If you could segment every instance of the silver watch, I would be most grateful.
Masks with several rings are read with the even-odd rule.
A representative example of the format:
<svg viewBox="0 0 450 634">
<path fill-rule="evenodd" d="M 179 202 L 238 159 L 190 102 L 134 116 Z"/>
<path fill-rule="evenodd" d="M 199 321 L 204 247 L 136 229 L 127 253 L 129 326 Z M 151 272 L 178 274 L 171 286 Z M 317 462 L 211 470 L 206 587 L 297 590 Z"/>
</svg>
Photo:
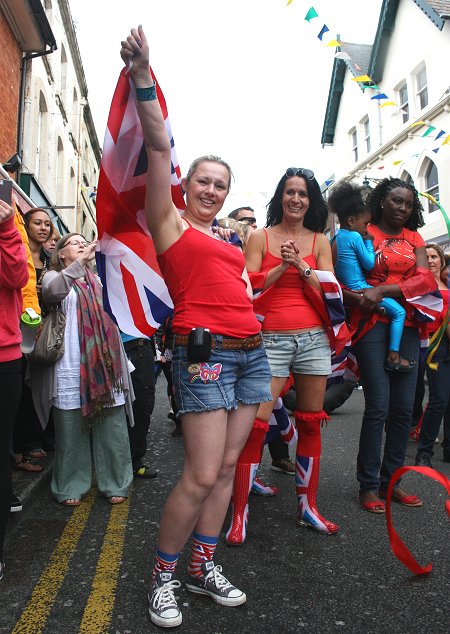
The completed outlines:
<svg viewBox="0 0 450 634">
<path fill-rule="evenodd" d="M 312 273 L 312 268 L 309 267 L 303 271 L 303 276 L 306 277 L 310 277 Z"/>
</svg>

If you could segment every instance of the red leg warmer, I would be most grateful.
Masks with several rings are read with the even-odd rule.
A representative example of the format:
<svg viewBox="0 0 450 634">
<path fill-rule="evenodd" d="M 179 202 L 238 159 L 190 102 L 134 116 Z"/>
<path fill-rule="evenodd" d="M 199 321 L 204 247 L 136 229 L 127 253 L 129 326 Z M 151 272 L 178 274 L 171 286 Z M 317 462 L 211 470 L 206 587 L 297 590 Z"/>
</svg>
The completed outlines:
<svg viewBox="0 0 450 634">
<path fill-rule="evenodd" d="M 329 420 L 328 414 L 324 410 L 317 412 L 294 411 L 295 420 L 298 432 L 297 455 L 313 457 L 320 457 L 321 453 L 321 424 L 325 421 Z"/>
<path fill-rule="evenodd" d="M 246 463 L 259 463 L 264 442 L 265 436 L 268 430 L 268 423 L 259 419 L 255 419 L 253 426 L 246 443 L 242 450 L 237 464 Z"/>
</svg>

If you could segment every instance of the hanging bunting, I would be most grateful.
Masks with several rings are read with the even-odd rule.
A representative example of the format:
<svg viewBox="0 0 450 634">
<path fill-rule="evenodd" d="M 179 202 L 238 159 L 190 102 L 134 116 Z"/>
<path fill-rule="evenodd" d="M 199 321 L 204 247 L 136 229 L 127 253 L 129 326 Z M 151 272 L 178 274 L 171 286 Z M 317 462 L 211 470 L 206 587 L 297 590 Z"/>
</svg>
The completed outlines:
<svg viewBox="0 0 450 634">
<path fill-rule="evenodd" d="M 363 75 L 355 77 L 354 78 L 353 76 L 352 81 L 359 82 L 365 82 L 365 83 L 369 82 L 372 84 L 373 84 L 372 79 L 367 75 Z"/>
<path fill-rule="evenodd" d="M 311 7 L 308 11 L 304 19 L 305 19 L 305 21 L 309 22 L 313 19 L 318 17 L 318 14 L 314 8 L 315 7 Z"/>
<path fill-rule="evenodd" d="M 322 41 L 323 39 L 323 35 L 330 30 L 329 29 L 329 28 L 324 24 L 320 32 L 317 37 L 318 37 L 318 39 Z"/>
<path fill-rule="evenodd" d="M 288 0 L 287 5 L 288 6 L 294 1 L 292 0 Z"/>
<path fill-rule="evenodd" d="M 395 106 L 399 105 L 392 101 L 387 101 L 387 102 L 380 104 L 380 108 L 383 108 L 389 106 Z"/>
<path fill-rule="evenodd" d="M 438 139 L 442 136 L 446 134 L 447 133 L 443 130 L 441 130 L 437 135 L 435 138 L 436 141 Z"/>
<path fill-rule="evenodd" d="M 449 238 L 450 238 L 450 219 L 443 207 L 440 204 L 431 194 L 424 192 L 419 195 L 423 196 L 429 200 L 438 207 L 440 211 L 445 222 Z"/>
<path fill-rule="evenodd" d="M 421 125 L 426 125 L 424 121 L 419 121 L 414 123 L 409 127 L 413 127 Z"/>
<path fill-rule="evenodd" d="M 422 138 L 429 136 L 436 128 L 435 126 L 429 126 L 428 129 L 422 136 Z"/>
<path fill-rule="evenodd" d="M 331 47 L 340 47 L 342 43 L 335 39 L 334 39 L 332 40 L 326 44 L 326 46 Z"/>
<path fill-rule="evenodd" d="M 450 143 L 450 133 L 445 139 L 442 144 L 442 146 L 443 146 Z"/>
<path fill-rule="evenodd" d="M 388 99 L 388 96 L 384 93 L 379 93 L 377 94 L 372 96 L 371 99 L 371 100 L 382 99 Z"/>
</svg>

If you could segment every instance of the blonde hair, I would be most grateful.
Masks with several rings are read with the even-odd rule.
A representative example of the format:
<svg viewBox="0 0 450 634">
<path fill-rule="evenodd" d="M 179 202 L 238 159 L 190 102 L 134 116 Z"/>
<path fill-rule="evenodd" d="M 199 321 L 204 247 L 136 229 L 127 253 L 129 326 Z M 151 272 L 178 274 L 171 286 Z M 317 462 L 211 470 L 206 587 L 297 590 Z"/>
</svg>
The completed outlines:
<svg viewBox="0 0 450 634">
<path fill-rule="evenodd" d="M 230 191 L 231 183 L 233 176 L 231 168 L 227 162 L 220 157 L 213 155 L 204 155 L 194 160 L 190 166 L 187 174 L 185 178 L 189 182 L 194 173 L 200 164 L 204 162 L 211 162 L 219 164 L 225 167 L 229 173 L 228 192 Z"/>
<path fill-rule="evenodd" d="M 223 218 L 218 220 L 219 226 L 223 228 L 228 228 L 235 232 L 238 236 L 242 244 L 242 249 L 245 250 L 250 234 L 254 230 L 248 225 L 229 217 L 227 218 Z"/>
<path fill-rule="evenodd" d="M 59 239 L 51 256 L 49 270 L 55 270 L 59 272 L 63 270 L 66 266 L 61 259 L 59 254 L 61 250 L 65 247 L 68 241 L 74 236 L 80 236 L 85 240 L 84 236 L 78 232 L 72 232 L 65 235 Z"/>
</svg>

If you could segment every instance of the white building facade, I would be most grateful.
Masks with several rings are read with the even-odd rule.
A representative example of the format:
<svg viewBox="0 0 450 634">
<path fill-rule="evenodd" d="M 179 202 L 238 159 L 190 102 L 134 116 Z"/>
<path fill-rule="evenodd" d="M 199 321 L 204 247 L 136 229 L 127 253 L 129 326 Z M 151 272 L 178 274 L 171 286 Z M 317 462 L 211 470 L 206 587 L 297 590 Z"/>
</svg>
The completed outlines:
<svg viewBox="0 0 450 634">
<path fill-rule="evenodd" d="M 341 52 L 347 52 L 349 59 L 335 59 L 322 137 L 322 143 L 334 152 L 335 184 L 344 179 L 359 183 L 368 182 L 372 185 L 388 175 L 406 180 L 412 179 L 418 191 L 432 194 L 450 216 L 450 73 L 447 66 L 450 55 L 450 0 L 383 0 L 377 32 L 373 46 L 342 43 Z M 438 242 L 446 251 L 450 251 L 450 243 L 445 223 L 439 209 L 426 198 L 421 196 L 426 224 L 420 231 L 426 242 Z M 361 88 L 365 84 L 355 82 L 352 77 L 368 75 L 376 88 Z M 381 93 L 387 98 L 372 98 Z"/>
<path fill-rule="evenodd" d="M 19 183 L 38 206 L 44 206 L 45 202 L 55 210 L 70 231 L 81 231 L 89 241 L 96 236 L 95 195 L 99 172 L 101 153 L 89 106 L 87 87 L 69 6 L 67 0 L 43 0 L 42 3 L 57 44 L 57 50 L 48 55 L 27 60 L 23 109 L 22 148 L 22 163 Z"/>
</svg>

